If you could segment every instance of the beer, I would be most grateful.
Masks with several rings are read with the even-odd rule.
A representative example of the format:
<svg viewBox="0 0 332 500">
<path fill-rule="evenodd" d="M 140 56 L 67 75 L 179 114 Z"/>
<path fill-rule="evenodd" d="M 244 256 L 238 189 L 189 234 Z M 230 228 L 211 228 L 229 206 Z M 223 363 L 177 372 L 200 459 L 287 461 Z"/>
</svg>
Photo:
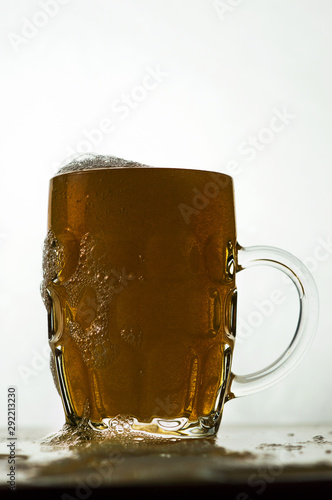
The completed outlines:
<svg viewBox="0 0 332 500">
<path fill-rule="evenodd" d="M 204 171 L 169 168 L 153 168 L 109 157 L 97 157 L 71 163 L 51 179 L 47 234 L 44 245 L 42 295 L 47 311 L 53 376 L 63 402 L 67 422 L 75 424 L 86 417 L 95 429 L 104 429 L 120 415 L 134 428 L 167 430 L 200 428 L 211 429 L 217 426 L 227 397 L 235 330 L 236 297 L 234 260 L 236 243 L 232 181 L 228 176 Z"/>
</svg>

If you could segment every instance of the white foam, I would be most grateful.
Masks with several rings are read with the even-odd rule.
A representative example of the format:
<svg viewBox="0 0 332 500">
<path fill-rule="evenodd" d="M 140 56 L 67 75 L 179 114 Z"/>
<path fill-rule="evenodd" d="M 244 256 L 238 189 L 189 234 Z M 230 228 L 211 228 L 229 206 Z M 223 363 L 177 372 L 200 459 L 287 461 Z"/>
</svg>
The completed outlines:
<svg viewBox="0 0 332 500">
<path fill-rule="evenodd" d="M 97 169 L 120 168 L 131 167 L 144 167 L 146 168 L 150 166 L 136 162 L 119 158 L 114 156 L 104 155 L 99 155 L 91 153 L 87 153 L 89 154 L 84 154 L 74 159 L 64 166 L 60 168 L 56 175 L 65 174 L 65 173 Z"/>
</svg>

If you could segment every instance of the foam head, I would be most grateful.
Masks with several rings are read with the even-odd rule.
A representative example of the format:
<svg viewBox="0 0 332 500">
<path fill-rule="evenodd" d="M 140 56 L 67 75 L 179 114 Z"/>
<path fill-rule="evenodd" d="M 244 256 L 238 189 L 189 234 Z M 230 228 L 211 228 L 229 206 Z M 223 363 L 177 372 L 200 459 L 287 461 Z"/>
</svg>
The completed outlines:
<svg viewBox="0 0 332 500">
<path fill-rule="evenodd" d="M 127 160 L 113 156 L 106 155 L 88 154 L 84 154 L 74 159 L 64 166 L 60 168 L 56 175 L 72 172 L 89 170 L 98 169 L 119 168 L 134 167 L 150 167 L 147 165 L 136 162 Z"/>
</svg>

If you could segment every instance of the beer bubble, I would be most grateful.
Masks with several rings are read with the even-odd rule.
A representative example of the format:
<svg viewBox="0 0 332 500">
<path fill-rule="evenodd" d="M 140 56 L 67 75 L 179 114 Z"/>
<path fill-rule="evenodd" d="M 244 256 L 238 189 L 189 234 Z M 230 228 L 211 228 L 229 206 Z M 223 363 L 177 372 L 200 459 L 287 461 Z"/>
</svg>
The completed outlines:
<svg viewBox="0 0 332 500">
<path fill-rule="evenodd" d="M 41 285 L 41 294 L 45 307 L 49 313 L 51 309 L 51 301 L 48 289 L 49 284 L 52 282 L 56 283 L 58 279 L 59 275 L 65 264 L 64 255 L 64 247 L 58 240 L 52 230 L 49 230 L 44 241 L 43 256 L 43 279 Z"/>
<path fill-rule="evenodd" d="M 124 341 L 128 343 L 134 347 L 140 347 L 142 340 L 142 334 L 140 330 L 136 328 L 123 328 L 120 332 L 121 337 Z"/>
<path fill-rule="evenodd" d="M 125 416 L 126 415 L 119 415 L 114 418 L 110 420 L 109 426 L 111 430 L 119 434 L 127 433 L 131 431 L 131 427 L 134 422 L 133 418 Z"/>
</svg>

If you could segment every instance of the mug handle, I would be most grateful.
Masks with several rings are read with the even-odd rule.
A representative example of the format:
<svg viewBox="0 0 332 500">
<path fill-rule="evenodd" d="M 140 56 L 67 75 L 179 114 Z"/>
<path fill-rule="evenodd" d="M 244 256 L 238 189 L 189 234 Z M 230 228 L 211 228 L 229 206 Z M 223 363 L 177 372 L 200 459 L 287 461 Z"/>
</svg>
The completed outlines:
<svg viewBox="0 0 332 500">
<path fill-rule="evenodd" d="M 271 266 L 285 273 L 293 282 L 297 290 L 299 299 L 299 316 L 296 330 L 287 349 L 272 363 L 263 369 L 244 375 L 231 374 L 231 385 L 228 399 L 236 398 L 252 394 L 268 388 L 278 382 L 290 373 L 300 361 L 310 346 L 314 337 L 317 325 L 319 308 L 318 294 L 315 282 L 310 272 L 300 260 L 288 252 L 274 247 L 262 246 L 243 247 L 237 245 L 237 264 L 236 271 L 239 272 L 250 267 L 261 265 Z"/>
</svg>

